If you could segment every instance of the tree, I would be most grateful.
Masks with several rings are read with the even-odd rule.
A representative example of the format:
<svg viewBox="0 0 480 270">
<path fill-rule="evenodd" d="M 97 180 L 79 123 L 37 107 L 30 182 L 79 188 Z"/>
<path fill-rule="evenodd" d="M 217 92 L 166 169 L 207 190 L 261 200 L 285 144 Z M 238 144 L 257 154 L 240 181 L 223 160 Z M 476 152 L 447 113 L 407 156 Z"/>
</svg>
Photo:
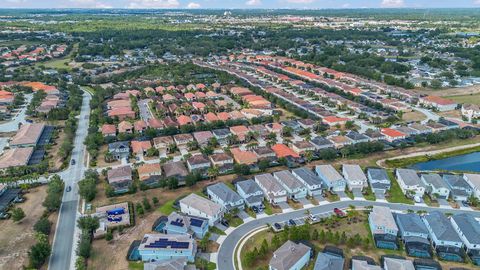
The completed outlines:
<svg viewBox="0 0 480 270">
<path fill-rule="evenodd" d="M 64 188 L 64 183 L 61 178 L 57 175 L 54 175 L 48 184 L 47 193 L 47 195 L 43 203 L 43 204 L 47 209 L 47 210 L 51 212 L 55 211 L 59 209 L 61 205 L 63 192 Z"/>
<path fill-rule="evenodd" d="M 312 234 L 312 240 L 318 240 L 319 238 L 319 234 L 317 229 L 314 229 L 313 233 Z"/>
<path fill-rule="evenodd" d="M 33 245 L 28 253 L 29 257 L 30 265 L 30 267 L 37 269 L 41 268 L 41 267 L 49 256 L 51 252 L 51 248 L 46 235 L 40 233 L 36 233 L 36 243 Z"/>
<path fill-rule="evenodd" d="M 143 205 L 138 202 L 136 205 L 136 211 L 138 215 L 143 216 L 144 214 L 144 210 L 142 206 Z"/>
<path fill-rule="evenodd" d="M 100 226 L 98 218 L 90 216 L 83 216 L 79 218 L 77 223 L 78 227 L 85 231 L 91 232 L 95 230 Z"/>
<path fill-rule="evenodd" d="M 97 192 L 96 184 L 97 184 L 98 175 L 97 174 L 96 178 L 91 178 L 93 177 L 86 178 L 78 182 L 79 190 L 79 194 L 88 202 L 92 201 L 95 197 Z"/>
<path fill-rule="evenodd" d="M 269 250 L 269 247 L 267 242 L 266 239 L 263 239 L 263 240 L 260 250 L 260 254 L 263 256 L 267 254 Z"/>
<path fill-rule="evenodd" d="M 77 255 L 85 258 L 89 258 L 91 254 L 91 238 L 89 233 L 83 233 L 78 243 L 77 251 Z"/>
<path fill-rule="evenodd" d="M 207 173 L 210 179 L 215 179 L 219 174 L 219 169 L 218 167 L 214 165 L 215 166 L 213 166 L 209 168 L 208 167 Z"/>
<path fill-rule="evenodd" d="M 113 240 L 113 234 L 111 230 L 107 230 L 107 232 L 105 236 L 106 241 L 110 241 Z"/>
<path fill-rule="evenodd" d="M 268 160 L 264 159 L 263 159 L 259 161 L 258 164 L 259 169 L 263 172 L 264 171 L 270 167 L 270 162 Z"/>
<path fill-rule="evenodd" d="M 19 222 L 21 220 L 25 217 L 25 213 L 24 212 L 21 208 L 17 207 L 12 210 L 12 218 L 15 222 Z"/>
<path fill-rule="evenodd" d="M 46 216 L 42 216 L 35 224 L 34 226 L 34 230 L 39 233 L 46 234 L 44 235 L 49 235 L 51 230 L 51 223 Z"/>
<path fill-rule="evenodd" d="M 153 197 L 152 200 L 154 206 L 158 206 L 159 202 L 159 201 L 157 197 Z"/>
<path fill-rule="evenodd" d="M 145 196 L 143 199 L 142 205 L 143 203 L 143 209 L 144 207 L 145 211 L 150 211 L 152 207 L 151 206 L 148 199 Z"/>
</svg>

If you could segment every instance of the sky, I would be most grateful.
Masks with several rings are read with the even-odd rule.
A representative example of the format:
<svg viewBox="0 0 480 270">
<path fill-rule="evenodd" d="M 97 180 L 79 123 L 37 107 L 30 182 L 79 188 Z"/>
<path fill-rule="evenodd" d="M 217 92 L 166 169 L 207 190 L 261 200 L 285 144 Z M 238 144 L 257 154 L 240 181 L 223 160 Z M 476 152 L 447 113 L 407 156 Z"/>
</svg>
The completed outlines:
<svg viewBox="0 0 480 270">
<path fill-rule="evenodd" d="M 331 8 L 442 8 L 465 7 L 476 7 L 480 8 L 480 0 L 0 0 L 0 8 L 130 8 L 134 9 L 143 8 L 168 8 L 175 9 L 180 8 L 185 9 L 204 8 L 213 9 L 242 8 L 263 8 L 267 9 L 278 8 L 310 9 Z"/>
</svg>

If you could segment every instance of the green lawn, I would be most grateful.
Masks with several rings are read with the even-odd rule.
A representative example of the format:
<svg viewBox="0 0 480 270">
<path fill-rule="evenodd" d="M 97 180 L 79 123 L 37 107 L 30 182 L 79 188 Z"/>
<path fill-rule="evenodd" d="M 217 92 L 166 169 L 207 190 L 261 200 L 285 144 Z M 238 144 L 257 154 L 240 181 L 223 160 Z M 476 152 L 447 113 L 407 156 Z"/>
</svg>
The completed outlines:
<svg viewBox="0 0 480 270">
<path fill-rule="evenodd" d="M 271 204 L 269 203 L 264 203 L 265 209 L 264 208 L 264 213 L 268 215 L 272 215 L 273 214 L 273 210 Z"/>
<path fill-rule="evenodd" d="M 245 212 L 249 215 L 254 218 L 256 218 L 256 214 L 251 208 L 247 207 L 245 210 Z"/>
<path fill-rule="evenodd" d="M 349 190 L 347 189 L 349 188 L 345 189 L 345 193 L 349 198 L 353 200 L 354 198 L 354 197 L 353 193 Z"/>
<path fill-rule="evenodd" d="M 223 231 L 222 231 L 216 227 L 215 226 L 211 226 L 210 228 L 209 226 L 209 230 L 212 234 L 213 233 L 220 235 L 225 235 L 227 234 Z"/>
<path fill-rule="evenodd" d="M 445 97 L 451 99 L 459 103 L 464 103 L 475 104 L 480 105 L 480 94 L 473 94 L 469 95 L 465 95 L 449 96 Z"/>
<path fill-rule="evenodd" d="M 144 263 L 141 261 L 130 261 L 128 266 L 129 270 L 143 270 L 144 268 Z"/>
<path fill-rule="evenodd" d="M 388 193 L 391 196 L 387 196 L 386 198 L 388 202 L 395 203 L 414 204 L 414 203 L 411 199 L 406 198 L 401 189 L 395 178 L 392 170 L 388 170 L 387 172 L 389 177 L 391 181 L 391 187 Z"/>
<path fill-rule="evenodd" d="M 164 204 L 158 208 L 158 211 L 165 215 L 167 215 L 171 214 L 175 210 L 173 206 L 175 200 L 171 200 L 169 201 L 168 201 Z"/>
<path fill-rule="evenodd" d="M 364 198 L 367 200 L 371 201 L 375 201 L 376 199 L 375 195 L 372 190 L 370 186 L 369 186 L 365 189 Z"/>
</svg>

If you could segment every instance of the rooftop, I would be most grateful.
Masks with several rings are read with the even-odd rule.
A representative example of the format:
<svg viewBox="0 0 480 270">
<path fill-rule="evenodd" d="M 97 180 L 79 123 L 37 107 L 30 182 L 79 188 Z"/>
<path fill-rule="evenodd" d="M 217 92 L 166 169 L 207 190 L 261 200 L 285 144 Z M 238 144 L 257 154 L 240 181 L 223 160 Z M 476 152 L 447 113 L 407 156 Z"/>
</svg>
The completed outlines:
<svg viewBox="0 0 480 270">
<path fill-rule="evenodd" d="M 196 209 L 210 216 L 212 216 L 216 215 L 222 211 L 222 206 L 216 203 L 198 195 L 194 193 L 193 193 L 180 200 L 180 204 L 185 204 L 192 208 Z"/>
<path fill-rule="evenodd" d="M 301 243 L 297 244 L 289 240 L 274 252 L 269 264 L 273 269 L 280 270 L 288 270 L 292 268 L 303 256 L 311 251 L 311 248 Z"/>
</svg>

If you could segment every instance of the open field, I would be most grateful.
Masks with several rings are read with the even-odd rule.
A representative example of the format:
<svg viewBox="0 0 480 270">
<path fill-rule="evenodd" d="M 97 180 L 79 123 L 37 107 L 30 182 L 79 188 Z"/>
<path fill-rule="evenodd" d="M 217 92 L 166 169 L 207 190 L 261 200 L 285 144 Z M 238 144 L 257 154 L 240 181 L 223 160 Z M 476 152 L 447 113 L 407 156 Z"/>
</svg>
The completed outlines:
<svg viewBox="0 0 480 270">
<path fill-rule="evenodd" d="M 403 114 L 402 119 L 403 122 L 418 121 L 422 121 L 426 119 L 426 116 L 422 113 L 417 111 L 413 111 L 411 112 L 407 112 Z"/>
<path fill-rule="evenodd" d="M 35 64 L 38 66 L 43 66 L 48 69 L 65 69 L 69 71 L 73 68 L 68 64 L 72 61 L 73 52 L 74 53 L 78 48 L 78 44 L 74 44 L 72 49 L 69 54 L 63 57 L 57 58 L 44 62 L 39 62 Z"/>
<path fill-rule="evenodd" d="M 35 236 L 33 228 L 34 225 L 43 213 L 44 209 L 42 203 L 46 195 L 47 186 L 42 186 L 31 189 L 25 196 L 26 201 L 14 206 L 22 208 L 26 216 L 23 220 L 16 224 L 12 219 L 6 220 L 0 220 L 0 269 L 22 269 L 22 266 L 28 265 L 28 252 L 30 248 L 35 242 Z M 54 223 L 51 227 L 55 227 Z"/>
<path fill-rule="evenodd" d="M 476 104 L 480 105 L 480 93 L 476 93 L 478 94 L 460 95 L 446 96 L 446 97 L 456 101 L 458 103 L 465 103 Z"/>
<path fill-rule="evenodd" d="M 457 96 L 462 96 L 476 94 L 480 94 L 480 85 L 474 85 L 476 86 L 463 87 L 459 87 L 434 90 L 432 89 L 417 89 L 414 91 L 421 93 L 421 94 L 434 95 L 446 97 Z"/>
</svg>

